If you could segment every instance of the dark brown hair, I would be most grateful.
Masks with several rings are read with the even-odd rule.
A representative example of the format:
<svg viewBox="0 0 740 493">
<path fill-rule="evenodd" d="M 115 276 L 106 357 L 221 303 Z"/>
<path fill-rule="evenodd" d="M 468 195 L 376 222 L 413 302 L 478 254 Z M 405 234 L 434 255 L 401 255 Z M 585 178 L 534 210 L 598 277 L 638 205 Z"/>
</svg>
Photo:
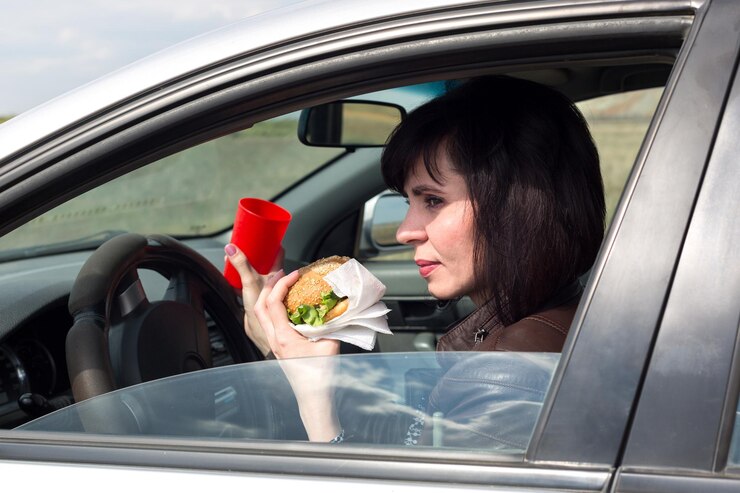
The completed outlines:
<svg viewBox="0 0 740 493">
<path fill-rule="evenodd" d="M 440 173 L 436 158 L 439 152 L 445 152 L 457 172 L 464 177 L 474 209 L 476 284 L 491 301 L 502 323 L 507 325 L 535 312 L 559 290 L 575 281 L 588 270 L 594 261 L 603 238 L 605 210 L 604 197 L 598 154 L 583 116 L 568 98 L 551 88 L 525 80 L 500 76 L 473 79 L 414 110 L 393 133 L 382 156 L 382 171 L 388 187 L 402 193 L 405 182 L 418 160 L 422 160 L 430 176 L 439 182 Z"/>
</svg>

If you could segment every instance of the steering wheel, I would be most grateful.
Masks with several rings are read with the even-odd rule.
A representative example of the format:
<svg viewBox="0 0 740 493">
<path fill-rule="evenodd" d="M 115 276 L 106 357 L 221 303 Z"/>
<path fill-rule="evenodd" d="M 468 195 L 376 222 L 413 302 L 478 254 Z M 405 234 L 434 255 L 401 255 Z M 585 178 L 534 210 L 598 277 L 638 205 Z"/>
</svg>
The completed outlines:
<svg viewBox="0 0 740 493">
<path fill-rule="evenodd" d="M 243 326 L 243 309 L 235 291 L 213 264 L 189 247 L 170 237 L 162 235 L 143 236 L 129 233 L 117 236 L 100 246 L 87 260 L 76 279 L 71 292 L 68 307 L 75 321 L 66 339 L 67 365 L 75 402 L 142 382 L 212 366 L 211 347 L 205 311 L 223 332 L 226 347 L 236 363 L 263 360 L 262 354 L 246 335 Z M 136 269 L 149 269 L 157 272 L 170 281 L 162 301 L 148 301 Z"/>
</svg>

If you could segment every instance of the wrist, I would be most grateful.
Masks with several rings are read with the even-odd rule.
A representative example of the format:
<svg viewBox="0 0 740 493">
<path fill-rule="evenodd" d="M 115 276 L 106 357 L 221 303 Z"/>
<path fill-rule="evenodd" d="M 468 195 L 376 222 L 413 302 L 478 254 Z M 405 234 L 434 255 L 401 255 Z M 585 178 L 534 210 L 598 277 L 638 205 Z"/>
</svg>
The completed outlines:
<svg viewBox="0 0 740 493">
<path fill-rule="evenodd" d="M 335 438 L 341 433 L 342 429 L 338 417 L 332 404 L 328 402 L 328 405 L 299 406 L 300 415 L 310 441 L 328 442 Z"/>
</svg>

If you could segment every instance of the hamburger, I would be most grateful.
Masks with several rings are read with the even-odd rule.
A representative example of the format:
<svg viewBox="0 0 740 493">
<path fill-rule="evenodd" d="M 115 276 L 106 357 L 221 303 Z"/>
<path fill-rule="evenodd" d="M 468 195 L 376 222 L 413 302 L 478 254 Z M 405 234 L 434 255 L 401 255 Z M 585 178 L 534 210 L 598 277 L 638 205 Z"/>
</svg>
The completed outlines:
<svg viewBox="0 0 740 493">
<path fill-rule="evenodd" d="M 291 321 L 295 324 L 308 324 L 314 326 L 319 326 L 343 314 L 349 306 L 349 300 L 345 297 L 341 298 L 336 295 L 330 285 L 324 280 L 324 276 L 348 261 L 350 257 L 338 256 L 332 256 L 320 259 L 304 267 L 299 270 L 299 279 L 290 288 L 283 301 Z"/>
</svg>

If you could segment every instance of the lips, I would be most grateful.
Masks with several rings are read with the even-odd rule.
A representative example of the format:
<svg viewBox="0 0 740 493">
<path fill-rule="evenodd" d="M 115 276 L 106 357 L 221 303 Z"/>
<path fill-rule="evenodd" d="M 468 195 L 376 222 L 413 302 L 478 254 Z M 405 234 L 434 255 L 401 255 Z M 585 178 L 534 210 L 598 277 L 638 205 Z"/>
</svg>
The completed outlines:
<svg viewBox="0 0 740 493">
<path fill-rule="evenodd" d="M 439 262 L 435 262 L 423 260 L 416 260 L 415 262 L 419 268 L 419 270 L 421 277 L 425 278 L 429 277 L 434 270 L 441 265 Z"/>
</svg>

